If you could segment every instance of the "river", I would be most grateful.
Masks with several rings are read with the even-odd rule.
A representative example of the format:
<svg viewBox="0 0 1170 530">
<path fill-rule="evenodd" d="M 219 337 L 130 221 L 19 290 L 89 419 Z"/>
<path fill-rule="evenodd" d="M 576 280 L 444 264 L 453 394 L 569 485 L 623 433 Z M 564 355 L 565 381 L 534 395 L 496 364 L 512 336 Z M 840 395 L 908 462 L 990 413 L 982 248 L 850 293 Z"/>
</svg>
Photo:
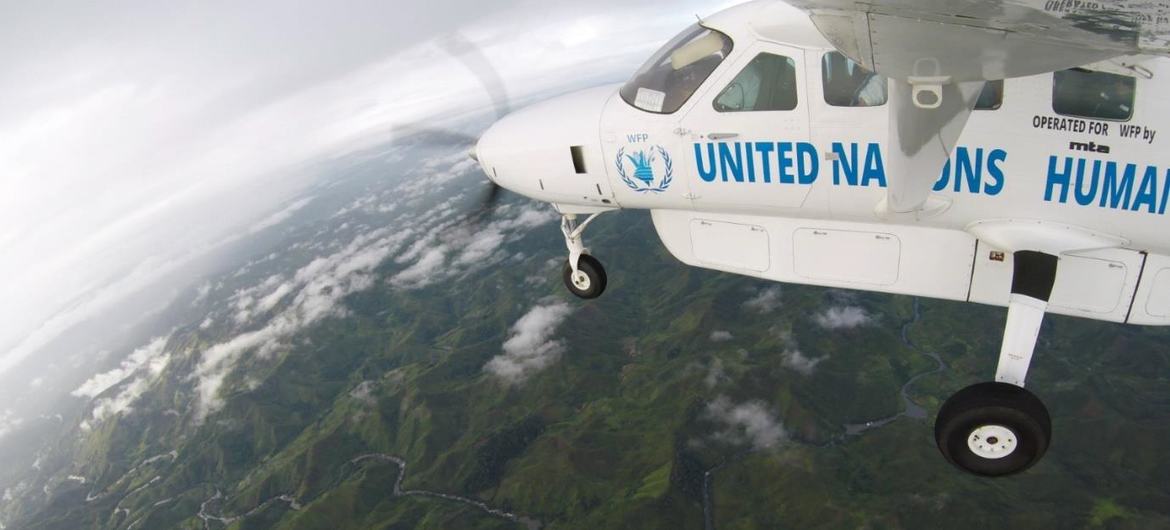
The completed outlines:
<svg viewBox="0 0 1170 530">
<path fill-rule="evenodd" d="M 904 322 L 900 330 L 901 341 L 911 350 L 934 360 L 936 364 L 934 368 L 912 375 L 899 390 L 903 405 L 902 410 L 890 416 L 860 423 L 843 425 L 844 432 L 820 447 L 830 447 L 842 442 L 848 437 L 857 436 L 863 433 L 886 425 L 903 416 L 918 420 L 925 420 L 927 416 L 925 408 L 910 399 L 909 391 L 914 383 L 923 377 L 943 372 L 948 367 L 937 353 L 923 350 L 914 345 L 909 336 L 910 328 L 921 319 L 920 301 L 916 296 L 913 300 L 913 315 L 911 319 Z M 716 472 L 736 461 L 740 460 L 756 451 L 746 451 L 733 456 L 706 470 L 704 474 L 702 497 L 704 520 L 704 529 L 709 530 L 715 529 L 713 484 Z"/>
</svg>

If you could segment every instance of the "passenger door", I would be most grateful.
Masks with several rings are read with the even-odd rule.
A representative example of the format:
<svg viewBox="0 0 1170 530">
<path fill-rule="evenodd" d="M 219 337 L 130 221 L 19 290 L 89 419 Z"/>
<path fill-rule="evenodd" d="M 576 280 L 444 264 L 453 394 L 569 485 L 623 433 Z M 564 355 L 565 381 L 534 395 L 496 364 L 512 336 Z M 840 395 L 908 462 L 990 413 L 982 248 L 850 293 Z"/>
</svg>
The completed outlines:
<svg viewBox="0 0 1170 530">
<path fill-rule="evenodd" d="M 738 56 L 737 63 L 721 70 L 720 77 L 714 80 L 681 120 L 679 131 L 683 136 L 680 148 L 688 162 L 684 168 L 693 206 L 697 210 L 722 211 L 764 214 L 801 207 L 820 171 L 819 155 L 809 141 L 808 107 L 806 101 L 804 57 L 801 49 L 770 43 L 759 43 Z"/>
</svg>

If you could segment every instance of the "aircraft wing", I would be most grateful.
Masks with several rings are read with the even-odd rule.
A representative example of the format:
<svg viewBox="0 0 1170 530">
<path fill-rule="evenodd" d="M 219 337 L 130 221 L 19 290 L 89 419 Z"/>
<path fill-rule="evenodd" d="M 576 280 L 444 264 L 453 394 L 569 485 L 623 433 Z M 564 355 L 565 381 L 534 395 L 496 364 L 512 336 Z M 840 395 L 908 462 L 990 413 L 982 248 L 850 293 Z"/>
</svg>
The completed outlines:
<svg viewBox="0 0 1170 530">
<path fill-rule="evenodd" d="M 897 213 L 937 210 L 946 206 L 930 203 L 931 188 L 965 125 L 983 81 L 1040 74 L 1085 65 L 1106 71 L 1142 74 L 1140 63 L 1142 55 L 1170 55 L 1170 0 L 790 0 L 795 5 L 807 11 L 817 28 L 838 50 L 869 69 L 892 79 L 890 137 L 894 147 L 888 160 L 889 194 L 879 211 Z"/>
<path fill-rule="evenodd" d="M 913 76 L 949 76 L 952 82 L 993 80 L 1039 74 L 1124 55 L 1170 55 L 1170 0 L 868 0 L 795 0 L 791 3 L 806 10 L 823 35 L 846 55 L 871 70 L 898 80 Z"/>
</svg>

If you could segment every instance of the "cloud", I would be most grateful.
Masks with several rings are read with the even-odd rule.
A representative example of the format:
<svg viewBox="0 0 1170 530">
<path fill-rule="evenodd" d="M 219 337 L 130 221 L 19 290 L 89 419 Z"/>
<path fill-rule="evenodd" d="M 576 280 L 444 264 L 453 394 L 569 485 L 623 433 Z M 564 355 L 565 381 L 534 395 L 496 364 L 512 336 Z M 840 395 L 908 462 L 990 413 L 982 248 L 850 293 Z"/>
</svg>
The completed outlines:
<svg viewBox="0 0 1170 530">
<path fill-rule="evenodd" d="M 842 307 L 831 307 L 814 317 L 814 321 L 820 326 L 826 329 L 850 329 L 869 324 L 873 320 L 863 308 L 855 306 L 844 306 Z"/>
<path fill-rule="evenodd" d="M 705 417 L 723 426 L 723 430 L 714 433 L 713 437 L 717 440 L 733 444 L 748 444 L 757 450 L 774 447 L 786 437 L 785 431 L 779 422 L 768 409 L 763 401 L 751 401 L 735 405 L 728 397 L 720 395 L 705 408 Z"/>
<path fill-rule="evenodd" d="M 417 289 L 445 279 L 460 276 L 498 262 L 507 257 L 502 247 L 527 235 L 529 230 L 555 220 L 557 216 L 548 208 L 527 206 L 518 209 L 509 205 L 497 208 L 496 215 L 502 217 L 480 227 L 464 219 L 443 219 L 431 220 L 433 226 L 417 240 L 396 260 L 400 263 L 412 263 L 391 279 L 391 284 L 402 289 Z"/>
<path fill-rule="evenodd" d="M 761 290 L 758 294 L 744 303 L 744 307 L 750 310 L 760 313 L 770 313 L 781 306 L 780 295 L 781 297 L 781 288 L 778 286 L 773 286 Z"/>
<path fill-rule="evenodd" d="M 713 388 L 721 382 L 728 380 L 728 378 L 723 367 L 722 359 L 716 358 L 712 361 L 707 374 L 704 378 L 704 384 L 709 388 Z"/>
<path fill-rule="evenodd" d="M 811 375 L 819 364 L 830 357 L 827 355 L 815 358 L 811 358 L 807 357 L 798 349 L 793 348 L 785 351 L 782 355 L 781 365 L 807 376 Z"/>
<path fill-rule="evenodd" d="M 256 223 L 248 230 L 249 233 L 254 234 L 277 225 L 287 220 L 296 212 L 301 209 L 312 201 L 314 197 L 306 197 L 297 200 L 287 206 Z"/>
<path fill-rule="evenodd" d="M 270 355 L 280 347 L 281 343 L 299 330 L 324 318 L 341 314 L 340 301 L 350 294 L 369 288 L 375 281 L 375 268 L 392 255 L 414 232 L 410 229 L 395 229 L 385 227 L 355 237 L 348 245 L 334 253 L 316 258 L 296 271 L 292 278 L 270 277 L 258 286 L 241 292 L 241 299 L 267 289 L 274 289 L 260 301 L 260 307 L 276 303 L 271 300 L 290 299 L 289 304 L 260 328 L 239 334 L 230 339 L 213 345 L 202 352 L 193 376 L 196 380 L 195 420 L 200 421 L 223 405 L 219 392 L 227 377 L 244 353 L 253 351 L 260 356 Z"/>
<path fill-rule="evenodd" d="M 132 406 L 149 388 L 151 384 L 159 378 L 171 361 L 172 354 L 163 352 L 169 337 L 159 337 L 134 351 L 114 369 L 95 375 L 71 392 L 73 396 L 94 398 L 90 416 L 81 423 L 82 430 L 89 430 L 93 425 L 116 415 L 129 413 L 133 410 Z M 102 397 L 109 389 L 122 385 L 114 395 Z"/>
<path fill-rule="evenodd" d="M 570 306 L 562 301 L 534 306 L 512 326 L 510 337 L 503 344 L 503 353 L 494 357 L 484 365 L 484 370 L 498 377 L 507 384 L 520 384 L 532 375 L 546 368 L 557 360 L 565 349 L 564 342 L 551 339 L 558 326 L 568 317 L 572 310 Z"/>
<path fill-rule="evenodd" d="M 5 409 L 0 412 L 0 439 L 19 428 L 24 422 L 23 418 L 17 417 L 12 409 Z"/>
<path fill-rule="evenodd" d="M 516 103 L 582 86 L 620 80 L 696 14 L 712 12 L 712 2 L 630 5 L 607 0 L 584 11 L 579 3 L 553 2 L 536 11 L 515 0 L 489 3 L 445 0 L 397 5 L 397 23 L 386 24 L 383 3 L 360 0 L 341 10 L 317 3 L 281 10 L 281 3 L 264 0 L 258 3 L 194 3 L 175 8 L 141 5 L 96 9 L 38 4 L 0 11 L 8 31 L 0 32 L 0 116 L 0 156 L 6 174 L 0 183 L 0 301 L 0 376 L 40 359 L 73 329 L 121 307 L 137 311 L 139 299 L 191 283 L 223 242 L 247 234 L 258 218 L 293 199 L 320 176 L 316 168 L 395 136 L 404 122 L 447 127 L 441 116 L 481 119 L 465 129 L 472 134 L 487 118 L 490 99 L 478 77 L 432 38 L 458 30 L 482 51 Z M 362 210 L 392 211 L 397 205 L 380 202 Z M 216 26 L 189 22 L 209 19 L 230 21 Z M 462 168 L 475 165 L 460 151 Z"/>
<path fill-rule="evenodd" d="M 373 381 L 365 380 L 360 383 L 350 392 L 350 396 L 356 400 L 370 406 L 376 405 L 376 399 L 373 395 L 374 387 L 376 383 Z"/>
<path fill-rule="evenodd" d="M 713 342 L 724 342 L 732 340 L 734 338 L 732 334 L 728 331 L 722 330 L 715 330 L 710 333 L 709 339 Z"/>
<path fill-rule="evenodd" d="M 71 392 L 72 396 L 94 398 L 136 373 L 144 367 L 151 366 L 157 367 L 160 360 L 164 357 L 163 352 L 169 336 L 153 338 L 149 343 L 135 350 L 115 368 L 95 375 L 83 383 Z M 156 368 L 151 368 L 152 373 Z"/>
<path fill-rule="evenodd" d="M 107 398 L 101 398 L 95 401 L 91 414 L 91 421 L 87 420 L 83 426 L 85 428 L 96 422 L 100 422 L 115 415 L 128 413 L 132 411 L 131 407 L 146 391 L 157 375 L 153 373 L 149 375 L 143 375 L 135 378 L 115 395 Z M 169 362 L 171 356 L 167 355 L 160 358 L 158 364 L 160 372 Z"/>
</svg>

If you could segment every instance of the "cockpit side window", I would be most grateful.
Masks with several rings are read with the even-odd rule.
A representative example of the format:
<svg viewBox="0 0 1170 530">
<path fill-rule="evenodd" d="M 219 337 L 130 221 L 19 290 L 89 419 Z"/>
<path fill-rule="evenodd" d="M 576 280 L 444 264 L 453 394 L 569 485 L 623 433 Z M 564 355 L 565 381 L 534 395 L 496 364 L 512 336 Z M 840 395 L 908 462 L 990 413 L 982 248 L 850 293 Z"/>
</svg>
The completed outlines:
<svg viewBox="0 0 1170 530">
<path fill-rule="evenodd" d="M 1054 72 L 1053 95 L 1053 109 L 1057 114 L 1097 119 L 1125 121 L 1133 116 L 1136 80 L 1134 77 L 1076 68 Z"/>
<path fill-rule="evenodd" d="M 714 100 L 713 104 L 716 111 L 721 112 L 784 111 L 796 109 L 797 104 L 796 69 L 794 60 L 788 57 L 767 53 L 760 53 L 724 88 Z"/>
<path fill-rule="evenodd" d="M 822 58 L 822 80 L 825 102 L 831 106 L 850 107 L 867 107 L 884 105 L 888 99 L 887 78 L 867 70 L 839 52 L 833 51 L 825 54 Z"/>
<path fill-rule="evenodd" d="M 663 46 L 620 90 L 620 95 L 628 104 L 648 112 L 666 114 L 674 113 L 685 104 L 700 86 L 732 51 L 732 40 L 722 33 L 695 24 Z"/>
</svg>

